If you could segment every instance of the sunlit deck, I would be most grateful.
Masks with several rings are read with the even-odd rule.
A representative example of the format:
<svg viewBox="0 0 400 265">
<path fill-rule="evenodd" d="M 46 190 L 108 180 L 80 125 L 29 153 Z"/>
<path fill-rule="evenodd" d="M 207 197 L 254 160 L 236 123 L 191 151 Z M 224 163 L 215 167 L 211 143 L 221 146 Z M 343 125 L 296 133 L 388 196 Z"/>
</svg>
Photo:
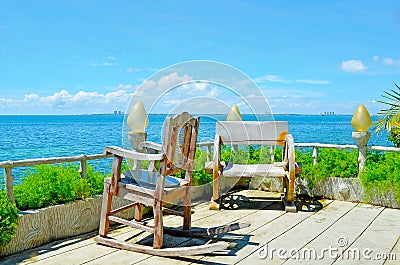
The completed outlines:
<svg viewBox="0 0 400 265">
<path fill-rule="evenodd" d="M 96 233 L 88 234 L 56 242 L 9 257 L 0 259 L 0 264 L 161 264 L 283 264 L 398 264 L 400 260 L 400 210 L 386 208 L 357 203 L 325 200 L 307 202 L 299 200 L 299 206 L 304 210 L 297 213 L 285 213 L 281 202 L 259 199 L 259 192 L 242 191 L 231 197 L 231 207 L 218 211 L 209 211 L 207 202 L 193 207 L 192 227 L 210 227 L 239 222 L 252 223 L 249 227 L 214 238 L 189 238 L 164 236 L 164 247 L 196 245 L 218 240 L 230 242 L 230 249 L 209 255 L 165 258 L 121 250 L 98 244 L 93 239 Z M 140 240 L 140 243 L 151 244 L 152 235 L 131 228 L 120 226 L 113 229 L 112 236 L 125 240 Z M 180 217 L 166 215 L 164 219 L 165 226 L 180 226 L 183 221 Z"/>
</svg>

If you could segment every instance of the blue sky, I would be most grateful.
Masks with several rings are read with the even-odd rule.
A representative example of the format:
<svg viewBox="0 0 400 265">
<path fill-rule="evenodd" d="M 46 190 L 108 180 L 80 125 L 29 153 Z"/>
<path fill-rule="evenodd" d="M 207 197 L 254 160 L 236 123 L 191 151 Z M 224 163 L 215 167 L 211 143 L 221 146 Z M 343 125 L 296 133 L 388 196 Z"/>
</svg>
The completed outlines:
<svg viewBox="0 0 400 265">
<path fill-rule="evenodd" d="M 224 63 L 238 69 L 255 81 L 267 100 L 272 112 L 316 114 L 327 111 L 333 111 L 340 114 L 352 114 L 359 104 L 365 104 L 371 113 L 377 113 L 383 106 L 374 100 L 380 99 L 383 91 L 394 88 L 394 83 L 400 83 L 400 2 L 388 0 L 382 1 L 212 1 L 166 1 L 159 3 L 152 1 L 11 1 L 0 1 L 0 114 L 62 114 L 109 113 L 119 109 L 125 111 L 134 93 L 143 82 L 160 70 L 175 64 L 192 60 L 210 60 Z M 210 88 L 210 95 L 229 101 L 229 92 L 213 93 L 217 88 Z M 159 106 L 159 112 L 167 111 L 172 107 L 165 102 Z M 170 95 L 175 98 L 174 103 L 179 102 L 182 94 Z M 202 109 L 198 112 L 213 112 L 208 108 Z"/>
</svg>

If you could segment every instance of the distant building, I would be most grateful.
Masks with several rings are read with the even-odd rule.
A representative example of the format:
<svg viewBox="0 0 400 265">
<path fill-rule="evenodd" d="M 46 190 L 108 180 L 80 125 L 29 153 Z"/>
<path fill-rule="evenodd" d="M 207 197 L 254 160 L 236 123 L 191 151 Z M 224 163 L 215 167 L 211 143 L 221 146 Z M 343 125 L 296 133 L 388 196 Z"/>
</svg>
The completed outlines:
<svg viewBox="0 0 400 265">
<path fill-rule="evenodd" d="M 331 116 L 336 115 L 335 112 L 324 112 L 320 114 L 323 116 Z"/>
</svg>

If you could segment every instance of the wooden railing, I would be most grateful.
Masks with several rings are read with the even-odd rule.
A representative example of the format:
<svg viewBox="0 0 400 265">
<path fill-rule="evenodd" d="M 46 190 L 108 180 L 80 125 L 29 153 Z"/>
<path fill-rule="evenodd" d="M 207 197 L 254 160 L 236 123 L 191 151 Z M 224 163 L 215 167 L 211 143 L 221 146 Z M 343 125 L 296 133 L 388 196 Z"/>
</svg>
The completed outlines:
<svg viewBox="0 0 400 265">
<path fill-rule="evenodd" d="M 42 158 L 0 162 L 0 168 L 4 168 L 5 172 L 4 178 L 5 184 L 5 190 L 10 201 L 15 204 L 13 186 L 14 178 L 12 170 L 17 167 L 26 167 L 44 164 L 50 164 L 74 162 L 80 162 L 80 173 L 82 178 L 86 178 L 87 174 L 86 168 L 87 168 L 87 160 L 95 160 L 108 158 L 112 155 L 96 154 L 92 155 L 84 155 L 65 157 Z M 300 148 L 313 148 L 313 159 L 315 165 L 318 161 L 318 149 L 321 148 L 346 149 L 358 149 L 357 145 L 339 145 L 331 144 L 309 143 L 295 143 L 295 147 Z M 213 142 L 201 142 L 196 145 L 199 147 L 206 147 L 207 161 L 212 161 L 212 148 L 214 144 Z M 400 152 L 400 148 L 377 146 L 367 146 L 366 148 L 370 150 L 392 152 Z M 270 152 L 272 162 L 274 159 L 274 147 L 271 147 Z"/>
<path fill-rule="evenodd" d="M 86 178 L 87 174 L 87 161 L 90 160 L 104 159 L 105 158 L 111 157 L 111 155 L 98 154 L 92 155 L 82 155 L 84 154 L 78 156 L 46 158 L 30 159 L 14 161 L 9 160 L 9 161 L 0 162 L 0 168 L 4 168 L 5 172 L 4 178 L 5 184 L 5 189 L 7 196 L 11 202 L 15 204 L 14 193 L 13 188 L 14 176 L 12 170 L 16 167 L 26 167 L 45 164 L 67 163 L 70 162 L 80 162 L 80 168 L 79 172 L 80 172 L 82 178 Z"/>
<path fill-rule="evenodd" d="M 358 149 L 358 145 L 341 145 L 331 144 L 311 143 L 295 143 L 295 147 L 298 147 L 313 148 L 313 154 L 312 152 L 314 166 L 316 163 L 317 165 L 318 159 L 318 149 L 321 148 L 343 149 Z M 391 152 L 400 152 L 400 148 L 391 147 L 375 146 L 366 146 L 367 151 L 368 150 L 380 151 Z"/>
</svg>

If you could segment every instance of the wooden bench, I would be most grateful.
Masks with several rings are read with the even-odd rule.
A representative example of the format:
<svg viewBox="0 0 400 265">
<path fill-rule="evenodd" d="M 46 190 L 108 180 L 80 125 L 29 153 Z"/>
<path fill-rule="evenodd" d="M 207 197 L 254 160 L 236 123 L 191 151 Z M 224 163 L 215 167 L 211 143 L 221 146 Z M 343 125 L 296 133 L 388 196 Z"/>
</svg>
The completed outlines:
<svg viewBox="0 0 400 265">
<path fill-rule="evenodd" d="M 294 185 L 295 175 L 301 173 L 302 169 L 300 163 L 296 163 L 295 156 L 294 141 L 292 135 L 288 133 L 288 122 L 284 121 L 268 121 L 264 122 L 252 121 L 222 121 L 216 123 L 216 133 L 214 141 L 214 159 L 206 164 L 206 173 L 213 173 L 213 192 L 212 203 L 209 209 L 221 209 L 223 197 L 229 190 L 232 186 L 225 187 L 224 182 L 226 178 L 239 177 L 244 177 L 257 178 L 262 180 L 265 178 L 283 178 L 284 192 L 282 198 L 286 211 L 296 212 L 296 208 L 294 204 Z M 270 164 L 236 164 L 221 160 L 221 145 L 230 145 L 235 149 L 242 145 L 261 146 L 274 146 L 278 145 L 282 146 L 282 162 L 274 162 Z"/>
</svg>

